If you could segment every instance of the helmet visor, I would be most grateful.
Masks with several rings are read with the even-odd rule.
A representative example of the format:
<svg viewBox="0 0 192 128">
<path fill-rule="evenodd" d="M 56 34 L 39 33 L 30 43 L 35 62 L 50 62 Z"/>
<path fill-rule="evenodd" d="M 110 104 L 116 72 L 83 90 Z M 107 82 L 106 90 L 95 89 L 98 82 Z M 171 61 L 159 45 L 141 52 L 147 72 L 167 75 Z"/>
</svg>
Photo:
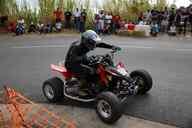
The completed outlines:
<svg viewBox="0 0 192 128">
<path fill-rule="evenodd" d="M 89 49 L 90 50 L 94 50 L 92 49 L 96 48 L 96 41 L 94 40 L 89 40 L 88 44 L 87 42 L 86 44 Z M 98 41 L 98 40 L 97 39 L 97 41 Z"/>
</svg>

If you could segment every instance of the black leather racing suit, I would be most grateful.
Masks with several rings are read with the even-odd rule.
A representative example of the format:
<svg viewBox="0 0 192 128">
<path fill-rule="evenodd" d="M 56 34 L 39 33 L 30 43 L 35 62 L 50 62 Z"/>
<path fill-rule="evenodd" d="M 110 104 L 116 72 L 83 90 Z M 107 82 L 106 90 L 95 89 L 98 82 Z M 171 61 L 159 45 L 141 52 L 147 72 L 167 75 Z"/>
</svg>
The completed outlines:
<svg viewBox="0 0 192 128">
<path fill-rule="evenodd" d="M 65 67 L 79 78 L 82 79 L 86 79 L 92 75 L 91 73 L 93 69 L 89 67 L 89 68 L 83 65 L 87 65 L 89 61 L 87 55 L 87 54 L 90 50 L 83 45 L 84 44 L 79 42 L 81 41 L 77 41 L 73 43 L 72 44 L 69 49 L 65 60 Z M 98 43 L 97 42 L 96 47 L 112 49 L 115 46 L 111 45 L 104 43 Z"/>
</svg>

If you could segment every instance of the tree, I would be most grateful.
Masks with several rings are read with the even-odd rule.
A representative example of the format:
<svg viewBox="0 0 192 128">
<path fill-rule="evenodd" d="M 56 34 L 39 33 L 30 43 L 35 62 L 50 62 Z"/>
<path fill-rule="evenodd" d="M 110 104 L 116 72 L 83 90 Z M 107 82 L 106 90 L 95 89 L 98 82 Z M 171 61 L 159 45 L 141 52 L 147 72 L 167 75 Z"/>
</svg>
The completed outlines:
<svg viewBox="0 0 192 128">
<path fill-rule="evenodd" d="M 127 20 L 136 21 L 138 16 L 141 12 L 145 12 L 147 10 L 151 8 L 151 6 L 149 2 L 149 0 L 109 0 L 104 3 L 103 7 L 105 10 L 113 12 L 113 14 L 118 14 L 122 17 Z"/>
<path fill-rule="evenodd" d="M 157 0 L 156 5 L 155 3 L 154 8 L 161 11 L 165 9 L 164 8 L 168 6 L 167 1 L 168 0 Z"/>
<path fill-rule="evenodd" d="M 0 0 L 0 15 L 13 15 L 17 14 L 18 10 L 18 7 L 16 3 L 16 0 Z"/>
</svg>

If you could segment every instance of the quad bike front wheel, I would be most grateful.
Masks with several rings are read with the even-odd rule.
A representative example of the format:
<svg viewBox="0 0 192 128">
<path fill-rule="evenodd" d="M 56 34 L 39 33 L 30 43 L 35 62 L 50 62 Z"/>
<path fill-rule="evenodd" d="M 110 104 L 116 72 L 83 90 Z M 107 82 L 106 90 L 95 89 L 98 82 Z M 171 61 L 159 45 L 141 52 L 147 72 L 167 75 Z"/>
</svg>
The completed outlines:
<svg viewBox="0 0 192 128">
<path fill-rule="evenodd" d="M 131 71 L 130 76 L 133 80 L 133 82 L 134 80 L 137 86 L 138 84 L 138 94 L 144 94 L 148 92 L 152 87 L 152 83 L 153 84 L 151 75 L 146 71 L 144 70 L 137 70 L 132 72 Z"/>
<path fill-rule="evenodd" d="M 64 84 L 62 80 L 56 77 L 46 80 L 43 84 L 43 88 L 42 86 L 43 93 L 46 98 L 49 102 L 56 102 L 60 101 L 63 97 L 63 86 Z"/>
<path fill-rule="evenodd" d="M 104 122 L 108 124 L 112 124 L 116 122 L 122 115 L 121 103 L 117 96 L 114 93 L 110 92 L 104 92 L 100 94 L 99 94 L 96 99 L 96 112 L 100 119 Z"/>
</svg>

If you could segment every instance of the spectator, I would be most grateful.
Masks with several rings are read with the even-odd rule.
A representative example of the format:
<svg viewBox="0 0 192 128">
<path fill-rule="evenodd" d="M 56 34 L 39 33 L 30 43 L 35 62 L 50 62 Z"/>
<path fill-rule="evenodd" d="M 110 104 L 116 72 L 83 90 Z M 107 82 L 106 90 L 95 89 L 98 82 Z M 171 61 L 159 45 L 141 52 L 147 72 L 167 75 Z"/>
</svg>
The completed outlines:
<svg viewBox="0 0 192 128">
<path fill-rule="evenodd" d="M 31 24 L 29 26 L 28 33 L 35 32 L 36 32 L 36 27 L 32 21 Z"/>
<path fill-rule="evenodd" d="M 56 32 L 61 32 L 62 28 L 62 23 L 61 22 L 57 22 L 55 25 Z"/>
<path fill-rule="evenodd" d="M 52 25 L 50 21 L 44 26 L 44 32 L 46 33 L 50 33 L 52 30 Z"/>
<path fill-rule="evenodd" d="M 87 14 L 85 9 L 83 9 L 82 13 L 81 11 L 80 22 L 79 30 L 81 33 L 85 32 L 85 28 L 86 18 Z"/>
<path fill-rule="evenodd" d="M 151 20 L 151 11 L 150 10 L 146 10 L 148 11 L 144 13 L 144 21 L 146 24 L 150 24 Z"/>
<path fill-rule="evenodd" d="M 17 21 L 16 29 L 15 33 L 16 31 L 16 35 L 24 34 L 25 32 L 25 24 L 24 26 L 25 21 L 24 21 L 23 17 L 19 17 Z"/>
<path fill-rule="evenodd" d="M 111 19 L 110 29 L 112 29 L 110 31 L 112 34 L 113 30 L 113 15 L 111 11 L 110 13 L 110 18 L 111 16 L 110 20 Z"/>
<path fill-rule="evenodd" d="M 99 13 L 99 34 L 103 33 L 104 31 L 104 23 L 105 17 L 104 10 L 101 10 Z"/>
<path fill-rule="evenodd" d="M 141 21 L 143 21 L 144 17 L 142 12 L 141 11 L 138 17 L 138 23 Z"/>
<path fill-rule="evenodd" d="M 112 31 L 111 30 L 112 16 L 112 14 L 111 13 L 107 13 L 105 16 L 105 33 L 109 33 L 108 34 Z"/>
<path fill-rule="evenodd" d="M 163 13 L 163 17 L 167 19 L 169 15 L 169 11 L 168 11 L 167 7 L 165 7 Z"/>
<path fill-rule="evenodd" d="M 75 29 L 78 30 L 79 30 L 80 23 L 80 19 L 81 13 L 77 7 L 76 10 L 73 14 L 74 16 L 74 21 Z"/>
<path fill-rule="evenodd" d="M 175 19 L 176 14 L 175 16 L 175 11 L 174 10 L 176 9 L 172 8 L 169 14 L 168 19 L 168 32 L 170 29 L 170 25 L 171 27 L 174 23 Z"/>
<path fill-rule="evenodd" d="M 54 11 L 54 14 L 56 18 L 56 23 L 59 22 L 61 22 L 63 12 L 62 12 L 58 7 L 56 11 Z"/>
<path fill-rule="evenodd" d="M 178 31 L 180 27 L 181 13 L 181 12 L 178 8 L 176 11 L 175 24 Z"/>
<path fill-rule="evenodd" d="M 168 35 L 173 36 L 177 35 L 176 34 L 176 27 L 177 26 L 174 25 L 170 26 L 170 30 L 168 31 Z"/>
<path fill-rule="evenodd" d="M 190 26 L 191 36 L 192 34 L 192 3 L 188 8 L 189 18 L 188 19 Z"/>
<path fill-rule="evenodd" d="M 142 20 L 140 21 L 139 21 L 138 25 L 145 25 L 143 20 Z"/>
<path fill-rule="evenodd" d="M 119 15 L 115 15 L 112 17 L 113 27 L 113 32 L 116 33 L 119 28 L 120 30 L 120 19 L 121 19 Z"/>
<path fill-rule="evenodd" d="M 127 31 L 127 28 L 125 28 L 126 22 L 126 20 L 120 20 L 119 24 L 120 28 L 120 29 L 125 30 L 126 29 Z"/>
<path fill-rule="evenodd" d="M 40 33 L 40 34 L 44 32 L 44 24 L 41 22 L 40 21 L 37 25 L 37 28 Z"/>
<path fill-rule="evenodd" d="M 71 21 L 72 13 L 70 11 L 66 11 L 64 15 L 65 15 L 65 26 L 64 24 L 65 28 L 71 28 Z"/>
<path fill-rule="evenodd" d="M 163 17 L 162 21 L 161 22 L 161 28 L 160 29 L 162 30 L 160 30 L 162 33 L 167 32 L 168 21 L 166 17 Z"/>
<path fill-rule="evenodd" d="M 94 22 L 95 26 L 95 30 L 98 35 L 99 33 L 99 19 L 100 19 L 98 14 L 95 14 L 95 21 Z"/>
<path fill-rule="evenodd" d="M 17 21 L 18 24 L 24 24 L 25 22 L 23 18 L 24 17 L 19 17 Z"/>
<path fill-rule="evenodd" d="M 176 19 L 177 27 L 180 35 L 183 31 L 184 36 L 186 33 L 187 21 L 188 17 L 186 11 L 187 10 L 183 7 L 181 7 L 177 12 Z"/>
<path fill-rule="evenodd" d="M 151 13 L 151 22 L 156 24 L 158 21 L 158 11 L 154 10 L 152 10 Z"/>
<path fill-rule="evenodd" d="M 187 9 L 183 7 L 182 9 L 181 7 L 181 13 L 180 26 L 179 34 L 181 34 L 183 31 L 184 36 L 186 34 L 186 30 L 188 18 Z"/>
<path fill-rule="evenodd" d="M 161 17 L 160 21 L 161 19 L 160 25 L 161 27 L 160 28 L 161 32 L 169 32 L 167 31 L 168 29 L 168 19 L 169 13 L 167 7 L 166 8 L 165 6 L 164 11 L 161 12 Z"/>
<path fill-rule="evenodd" d="M 158 15 L 157 18 L 157 23 L 161 31 L 161 25 L 163 18 L 163 11 L 158 11 L 157 14 Z"/>
</svg>

